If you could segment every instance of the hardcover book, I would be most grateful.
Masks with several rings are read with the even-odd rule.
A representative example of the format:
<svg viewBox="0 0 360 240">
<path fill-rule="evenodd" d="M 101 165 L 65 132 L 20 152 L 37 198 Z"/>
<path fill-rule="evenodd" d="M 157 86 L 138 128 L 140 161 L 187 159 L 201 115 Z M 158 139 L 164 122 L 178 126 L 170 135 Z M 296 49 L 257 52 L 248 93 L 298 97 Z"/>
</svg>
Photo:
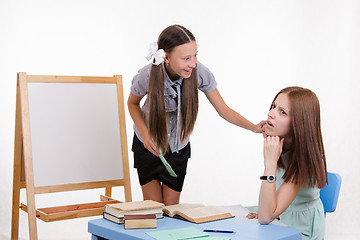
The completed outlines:
<svg viewBox="0 0 360 240">
<path fill-rule="evenodd" d="M 125 215 L 124 218 L 124 228 L 127 229 L 136 229 L 151 228 L 155 228 L 157 227 L 156 216 L 155 214 L 144 214 L 142 215 Z"/>
<path fill-rule="evenodd" d="M 124 216 L 122 217 L 118 217 L 105 212 L 103 212 L 103 218 L 107 220 L 111 221 L 118 224 L 123 224 L 124 222 Z M 163 217 L 163 213 L 159 213 L 155 214 L 156 218 L 161 218 Z M 133 214 L 136 215 L 142 215 L 140 214 Z"/>
</svg>

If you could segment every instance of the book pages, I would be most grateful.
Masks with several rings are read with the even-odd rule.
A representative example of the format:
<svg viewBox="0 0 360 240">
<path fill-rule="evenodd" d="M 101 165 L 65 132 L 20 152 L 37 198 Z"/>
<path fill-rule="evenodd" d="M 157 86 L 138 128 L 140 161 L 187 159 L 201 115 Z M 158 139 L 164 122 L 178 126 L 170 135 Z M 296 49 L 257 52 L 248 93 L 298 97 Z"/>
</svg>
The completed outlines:
<svg viewBox="0 0 360 240">
<path fill-rule="evenodd" d="M 224 210 L 217 207 L 211 206 L 204 206 L 206 207 L 201 207 L 189 209 L 185 209 L 180 211 L 180 212 L 189 217 L 193 219 L 201 218 L 211 216 L 223 214 L 229 213 L 228 212 Z"/>
<path fill-rule="evenodd" d="M 186 209 L 191 209 L 199 207 L 203 207 L 206 205 L 201 204 L 183 203 L 184 204 L 179 204 L 167 206 L 163 207 L 164 212 L 169 216 L 172 217 L 176 214 L 176 210 L 178 212 L 181 212 Z"/>
<path fill-rule="evenodd" d="M 112 204 L 108 204 L 107 206 L 124 211 L 128 211 L 146 209 L 159 208 L 165 206 L 163 205 L 165 204 L 150 200 L 146 200 L 144 201 L 130 202 L 118 203 Z"/>
</svg>

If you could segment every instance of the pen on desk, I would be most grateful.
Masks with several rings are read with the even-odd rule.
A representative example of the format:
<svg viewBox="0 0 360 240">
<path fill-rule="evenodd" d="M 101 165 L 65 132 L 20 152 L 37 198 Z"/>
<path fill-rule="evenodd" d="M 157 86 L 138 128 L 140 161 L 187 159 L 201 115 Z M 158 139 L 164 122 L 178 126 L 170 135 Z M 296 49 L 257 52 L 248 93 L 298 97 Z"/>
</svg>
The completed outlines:
<svg viewBox="0 0 360 240">
<path fill-rule="evenodd" d="M 214 230 L 206 229 L 202 231 L 207 232 L 211 232 L 226 233 L 235 233 L 235 231 L 229 230 Z"/>
</svg>

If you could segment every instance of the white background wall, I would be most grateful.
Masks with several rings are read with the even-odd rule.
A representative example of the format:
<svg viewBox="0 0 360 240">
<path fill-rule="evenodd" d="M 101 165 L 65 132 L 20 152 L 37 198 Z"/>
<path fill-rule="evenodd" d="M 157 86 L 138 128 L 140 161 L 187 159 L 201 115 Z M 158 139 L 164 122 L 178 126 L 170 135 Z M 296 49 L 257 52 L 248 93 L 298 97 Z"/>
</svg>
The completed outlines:
<svg viewBox="0 0 360 240">
<path fill-rule="evenodd" d="M 360 113 L 358 106 L 360 98 L 360 5 L 359 1 L 336 0 L 274 1 L 259 0 L 253 1 L 238 0 L 230 1 L 188 1 L 159 0 L 155 1 L 92 1 L 86 0 L 44 1 L 11 1 L 1 0 L 0 5 L 0 172 L 1 179 L 0 194 L 0 239 L 10 239 L 12 188 L 13 152 L 16 82 L 16 73 L 102 76 L 123 75 L 125 96 L 128 96 L 132 78 L 145 63 L 149 43 L 156 40 L 160 32 L 169 25 L 177 23 L 185 26 L 194 33 L 200 44 L 198 59 L 212 70 L 218 82 L 218 88 L 227 104 L 255 123 L 266 118 L 266 113 L 275 94 L 284 87 L 294 85 L 310 88 L 318 95 L 321 105 L 322 128 L 327 157 L 328 170 L 340 173 L 343 179 L 337 211 L 327 216 L 326 239 L 354 239 L 360 236 L 358 212 L 360 193 L 359 187 L 360 153 L 359 127 Z M 201 202 L 206 204 L 225 205 L 235 204 L 252 205 L 257 204 L 260 182 L 258 178 L 263 170 L 262 147 L 262 137 L 232 125 L 219 117 L 204 95 L 200 93 L 200 109 L 197 124 L 191 140 L 192 154 L 182 195 L 181 202 Z M 39 239 L 90 239 L 87 229 L 87 222 L 90 218 L 51 223 L 38 222 Z M 36 199 L 38 207 L 68 204 L 72 203 L 97 201 L 100 191 L 83 191 L 57 194 L 38 195 Z M 142 196 L 135 169 L 130 168 L 133 200 L 141 200 Z M 20 212 L 20 239 L 28 239 L 27 214 Z M 127 112 L 126 120 L 129 146 L 133 135 L 131 118 Z M 115 197 L 122 198 L 120 189 L 115 191 Z M 130 165 L 133 165 L 132 153 L 129 148 Z M 26 201 L 24 191 L 20 201 Z"/>
</svg>

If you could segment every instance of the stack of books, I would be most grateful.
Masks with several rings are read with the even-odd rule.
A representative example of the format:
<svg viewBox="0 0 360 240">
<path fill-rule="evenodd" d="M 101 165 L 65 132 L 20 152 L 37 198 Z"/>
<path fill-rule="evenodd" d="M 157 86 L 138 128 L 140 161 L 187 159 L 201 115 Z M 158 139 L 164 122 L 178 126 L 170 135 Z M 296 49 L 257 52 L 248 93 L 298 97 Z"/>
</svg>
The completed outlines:
<svg viewBox="0 0 360 240">
<path fill-rule="evenodd" d="M 104 206 L 103 218 L 110 221 L 120 224 L 124 223 L 124 215 L 145 215 L 154 214 L 158 219 L 163 217 L 163 205 L 165 204 L 150 200 L 144 200 L 146 201 L 128 202 L 120 203 L 108 204 Z"/>
</svg>

